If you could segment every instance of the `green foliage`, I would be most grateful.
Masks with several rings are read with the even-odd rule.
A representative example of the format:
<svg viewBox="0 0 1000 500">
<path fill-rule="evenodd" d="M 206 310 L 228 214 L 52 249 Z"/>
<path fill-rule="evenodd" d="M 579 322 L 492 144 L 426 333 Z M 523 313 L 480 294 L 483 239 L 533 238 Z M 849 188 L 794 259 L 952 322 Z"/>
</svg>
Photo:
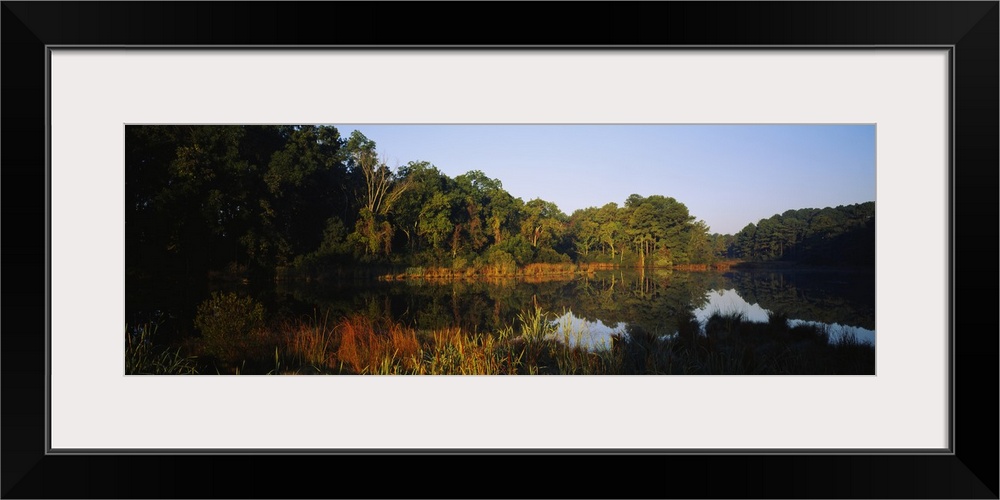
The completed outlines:
<svg viewBox="0 0 1000 500">
<path fill-rule="evenodd" d="M 634 323 L 611 337 L 610 345 L 581 347 L 584 331 L 574 331 L 568 318 L 562 321 L 562 336 L 552 314 L 537 306 L 521 310 L 512 323 L 498 324 L 483 333 L 452 326 L 420 331 L 389 321 L 356 314 L 331 323 L 326 315 L 274 324 L 271 336 L 280 341 L 231 362 L 226 371 L 237 374 L 336 373 L 369 374 L 562 374 L 618 375 L 697 374 L 719 375 L 740 374 L 874 374 L 875 346 L 861 341 L 846 331 L 833 337 L 826 326 L 800 324 L 790 329 L 782 314 L 772 314 L 768 322 L 750 322 L 741 310 L 714 313 L 703 327 L 690 310 L 678 318 L 676 326 L 660 324 L 645 327 Z M 129 373 L 192 373 L 181 357 L 168 350 L 156 350 L 163 362 L 144 361 L 141 365 L 155 367 L 144 370 L 129 369 Z M 127 344 L 127 354 L 139 352 L 138 344 Z M 134 360 L 130 355 L 127 366 L 139 365 Z"/>
<path fill-rule="evenodd" d="M 787 211 L 748 225 L 735 235 L 729 247 L 729 253 L 734 256 L 753 261 L 788 260 L 817 264 L 838 264 L 873 265 L 875 261 L 875 205 L 873 201 L 859 204 L 818 209 L 812 208 Z"/>
<path fill-rule="evenodd" d="M 524 216 L 522 220 L 521 233 L 531 244 L 531 246 L 536 248 L 557 243 L 565 231 L 568 218 L 554 203 L 535 198 L 524 205 Z"/>
<path fill-rule="evenodd" d="M 681 262 L 676 262 L 673 257 L 673 252 L 668 248 L 659 249 L 655 254 L 650 256 L 649 261 L 653 267 L 667 268 L 672 266 L 676 263 L 683 263 Z"/>
<path fill-rule="evenodd" d="M 439 192 L 434 194 L 421 211 L 417 228 L 418 235 L 430 242 L 432 247 L 436 249 L 442 247 L 455 227 L 450 218 L 452 211 L 451 198 L 445 194 Z"/>
<path fill-rule="evenodd" d="M 177 275 L 192 277 L 223 268 L 231 262 L 272 273 L 276 266 L 290 262 L 295 256 L 314 251 L 319 246 L 327 219 L 335 214 L 347 214 L 348 203 L 343 189 L 349 184 L 341 149 L 342 142 L 335 127 L 309 126 L 142 126 L 126 126 L 125 187 L 126 267 L 164 278 Z"/>
<path fill-rule="evenodd" d="M 551 320 L 551 314 L 543 310 L 536 305 L 534 308 L 524 310 L 517 315 L 520 337 L 528 342 L 537 342 L 555 335 L 558 330 L 558 326 L 553 324 Z"/>
<path fill-rule="evenodd" d="M 210 298 L 205 300 L 198 306 L 195 318 L 195 327 L 201 331 L 206 349 L 211 354 L 231 360 L 239 354 L 236 350 L 255 337 L 258 330 L 264 326 L 264 307 L 250 296 L 240 297 L 234 293 L 225 293 L 213 292 Z"/>
<path fill-rule="evenodd" d="M 355 230 L 348 237 L 348 242 L 354 245 L 358 253 L 367 261 L 373 260 L 373 256 L 380 255 L 388 256 L 391 252 L 391 244 L 394 231 L 392 225 L 382 217 L 378 217 L 367 209 L 363 208 L 356 223 Z"/>
<path fill-rule="evenodd" d="M 536 262 L 543 263 L 567 263 L 571 261 L 570 257 L 564 254 L 561 254 L 551 248 L 543 247 L 538 250 L 536 258 Z"/>
<path fill-rule="evenodd" d="M 734 236 L 710 234 L 708 225 L 692 216 L 681 201 L 662 195 L 630 195 L 621 206 L 614 202 L 578 210 L 569 218 L 554 203 L 538 198 L 525 202 L 505 191 L 501 182 L 476 169 L 451 178 L 426 161 L 412 161 L 394 172 L 377 153 L 375 142 L 356 130 L 345 139 L 334 126 L 126 126 L 126 268 L 133 274 L 162 278 L 173 276 L 198 277 L 233 266 L 256 278 L 272 279 L 280 271 L 307 277 L 328 267 L 356 264 L 454 267 L 458 258 L 477 269 L 488 265 L 507 273 L 508 255 L 519 268 L 535 263 L 595 262 L 625 266 L 658 267 L 711 263 L 722 258 L 798 260 L 815 263 L 841 262 L 868 265 L 874 263 L 874 203 L 832 208 L 793 210 L 751 224 Z"/>
<path fill-rule="evenodd" d="M 338 217 L 330 217 L 327 221 L 319 251 L 321 254 L 343 254 L 348 253 L 349 247 L 346 240 L 347 236 L 347 229 L 342 220 Z"/>
<path fill-rule="evenodd" d="M 345 149 L 351 153 L 374 153 L 377 144 L 359 131 L 355 130 L 350 135 L 345 145 Z"/>
<path fill-rule="evenodd" d="M 521 266 L 531 262 L 533 255 L 533 251 L 529 243 L 522 235 L 518 234 L 493 247 L 492 251 L 494 250 L 501 251 L 511 256 L 514 260 L 516 265 Z"/>
<path fill-rule="evenodd" d="M 512 275 L 516 272 L 517 264 L 513 256 L 497 247 L 492 247 L 487 253 L 487 262 L 491 269 L 491 274 L 500 275 Z"/>
</svg>

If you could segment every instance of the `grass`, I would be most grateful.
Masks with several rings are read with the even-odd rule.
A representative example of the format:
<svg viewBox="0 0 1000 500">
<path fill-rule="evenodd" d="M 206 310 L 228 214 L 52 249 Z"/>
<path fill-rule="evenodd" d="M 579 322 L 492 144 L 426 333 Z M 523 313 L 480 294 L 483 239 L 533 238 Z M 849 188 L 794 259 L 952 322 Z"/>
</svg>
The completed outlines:
<svg viewBox="0 0 1000 500">
<path fill-rule="evenodd" d="M 288 349 L 292 355 L 297 357 L 302 364 L 308 365 L 316 368 L 326 366 L 330 358 L 334 333 L 333 328 L 329 323 L 329 314 L 324 314 L 321 318 L 315 311 L 313 316 L 307 321 L 299 321 L 285 326 L 285 330 L 289 332 Z"/>
<path fill-rule="evenodd" d="M 129 375 L 164 375 L 197 374 L 196 357 L 182 355 L 180 348 L 171 349 L 153 344 L 157 325 L 147 323 L 138 325 L 130 330 L 126 325 L 125 338 L 125 373 Z"/>
<path fill-rule="evenodd" d="M 706 321 L 703 336 L 687 336 L 678 344 L 686 353 L 686 373 L 703 374 L 812 374 L 819 375 L 842 374 L 875 374 L 875 349 L 873 345 L 861 342 L 851 335 L 841 335 L 832 341 L 828 326 L 802 324 L 789 327 L 788 315 L 771 312 L 765 322 L 748 321 L 744 314 L 737 312 L 712 314 Z"/>
<path fill-rule="evenodd" d="M 536 306 L 532 309 L 528 309 L 521 312 L 516 316 L 519 323 L 520 335 L 526 342 L 538 343 L 549 337 L 553 336 L 557 331 L 557 327 L 553 325 L 550 319 L 550 314 L 544 311 L 540 307 Z"/>
<path fill-rule="evenodd" d="M 827 327 L 803 324 L 790 326 L 786 315 L 771 314 L 765 322 L 750 321 L 742 311 L 715 312 L 702 324 L 691 314 L 678 320 L 676 331 L 651 331 L 634 325 L 612 336 L 610 345 L 588 348 L 582 341 L 585 331 L 573 326 L 570 315 L 564 313 L 562 323 L 556 323 L 552 314 L 536 306 L 523 309 L 512 323 L 491 332 L 471 332 L 455 327 L 421 332 L 390 320 L 357 313 L 334 320 L 320 313 L 244 330 L 239 335 L 228 333 L 234 343 L 220 347 L 217 338 L 209 337 L 185 345 L 186 350 L 202 356 L 185 356 L 180 348 L 168 349 L 151 344 L 152 327 L 140 328 L 126 335 L 126 368 L 128 373 L 326 374 L 361 375 L 499 375 L 541 374 L 570 375 L 614 375 L 875 374 L 875 347 L 859 340 L 848 332 L 830 332 Z"/>
<path fill-rule="evenodd" d="M 374 320 L 365 316 L 355 315 L 343 319 L 334 330 L 338 346 L 336 352 L 336 360 L 327 366 L 335 365 L 339 370 L 362 374 L 374 372 L 379 366 L 384 370 L 391 369 L 397 372 L 405 372 L 413 368 L 412 363 L 419 351 L 419 343 L 416 337 L 416 332 L 393 322 L 382 320 Z"/>
<path fill-rule="evenodd" d="M 403 280 L 444 280 L 465 279 L 489 277 L 527 278 L 550 277 L 571 277 L 578 274 L 592 272 L 597 269 L 608 268 L 596 265 L 580 265 L 569 263 L 530 263 L 519 268 L 513 265 L 476 265 L 472 264 L 464 265 L 455 265 L 451 267 L 437 266 L 419 266 L 407 267 L 403 271 L 380 275 L 379 279 L 388 281 Z"/>
</svg>

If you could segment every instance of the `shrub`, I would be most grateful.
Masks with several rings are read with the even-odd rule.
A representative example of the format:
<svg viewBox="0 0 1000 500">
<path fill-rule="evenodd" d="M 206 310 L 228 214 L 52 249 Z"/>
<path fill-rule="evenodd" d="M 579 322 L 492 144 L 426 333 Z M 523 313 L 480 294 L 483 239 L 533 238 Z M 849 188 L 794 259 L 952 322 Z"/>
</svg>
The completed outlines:
<svg viewBox="0 0 1000 500">
<path fill-rule="evenodd" d="M 234 360 L 239 354 L 237 350 L 251 346 L 252 340 L 259 337 L 259 330 L 264 326 L 264 307 L 251 297 L 240 297 L 233 292 L 222 294 L 214 291 L 210 297 L 198 306 L 194 326 L 199 329 L 203 336 L 203 341 L 207 351 L 228 361 Z"/>
<path fill-rule="evenodd" d="M 519 234 L 506 239 L 500 244 L 491 247 L 491 250 L 495 249 L 505 252 L 513 258 L 517 266 L 529 263 L 532 259 L 534 251 L 529 242 L 523 236 Z"/>
<path fill-rule="evenodd" d="M 567 255 L 559 253 L 553 249 L 545 247 L 539 249 L 536 259 L 536 262 L 553 264 L 570 262 L 571 260 Z"/>
<path fill-rule="evenodd" d="M 505 251 L 496 249 L 490 249 L 488 256 L 488 263 L 492 274 L 499 275 L 512 275 L 516 272 L 517 266 L 515 258 Z"/>
</svg>

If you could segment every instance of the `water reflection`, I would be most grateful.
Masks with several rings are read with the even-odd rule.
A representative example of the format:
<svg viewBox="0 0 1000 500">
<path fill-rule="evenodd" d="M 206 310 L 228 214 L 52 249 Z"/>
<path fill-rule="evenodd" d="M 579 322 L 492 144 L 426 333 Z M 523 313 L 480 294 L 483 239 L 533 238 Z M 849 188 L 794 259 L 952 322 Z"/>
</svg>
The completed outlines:
<svg viewBox="0 0 1000 500">
<path fill-rule="evenodd" d="M 572 346 L 583 346 L 590 349 L 610 348 L 612 336 L 626 334 L 629 323 L 622 321 L 608 325 L 599 319 L 592 320 L 575 315 L 571 310 L 565 312 L 551 323 L 558 327 L 555 338 L 568 342 Z M 711 290 L 705 292 L 706 302 L 700 307 L 694 308 L 691 312 L 704 331 L 704 327 L 710 317 L 715 314 L 726 316 L 739 315 L 746 321 L 761 323 L 766 323 L 773 312 L 756 303 L 750 304 L 734 289 Z M 835 342 L 845 335 L 851 335 L 860 342 L 875 345 L 875 330 L 837 323 L 829 323 L 792 317 L 788 321 L 789 327 L 804 325 L 821 327 L 829 333 L 829 342 Z M 671 332 L 658 332 L 659 337 L 670 337 L 677 333 L 675 329 Z"/>
<path fill-rule="evenodd" d="M 705 323 L 711 315 L 717 313 L 722 315 L 741 314 L 749 321 L 758 322 L 764 322 L 768 320 L 769 311 L 765 309 L 756 303 L 751 304 L 742 298 L 736 290 L 732 289 L 724 290 L 709 290 L 706 294 L 709 303 L 693 312 L 700 323 Z"/>
<path fill-rule="evenodd" d="M 668 335 L 677 331 L 679 322 L 686 322 L 692 314 L 702 323 L 713 313 L 742 313 L 750 321 L 766 321 L 770 310 L 796 320 L 856 328 L 867 338 L 874 339 L 874 274 L 809 273 L 688 273 L 684 272 L 648 273 L 631 270 L 615 270 L 583 276 L 536 282 L 511 280 L 488 282 L 476 281 L 424 282 L 411 281 L 391 282 L 282 283 L 275 295 L 285 302 L 276 306 L 308 312 L 315 308 L 339 315 L 361 312 L 375 316 L 386 317 L 418 329 L 429 330 L 458 326 L 469 331 L 493 331 L 515 323 L 516 315 L 537 306 L 555 315 L 551 319 L 570 323 L 570 329 L 587 326 L 587 338 L 604 339 L 630 325 L 656 335 Z"/>
<path fill-rule="evenodd" d="M 591 321 L 574 316 L 572 311 L 567 311 L 552 323 L 558 327 L 555 337 L 575 347 L 580 346 L 593 350 L 610 348 L 612 336 L 625 333 L 627 325 L 623 321 L 611 326 L 605 325 L 601 320 Z"/>
<path fill-rule="evenodd" d="M 772 312 L 756 303 L 751 304 L 742 298 L 736 290 L 731 289 L 727 290 L 712 290 L 708 292 L 709 302 L 707 306 L 695 310 L 695 315 L 703 325 L 711 315 L 717 313 L 724 315 L 731 314 L 743 314 L 744 318 L 753 322 L 766 322 Z M 875 330 L 837 323 L 826 323 L 819 321 L 813 321 L 791 317 L 788 321 L 790 327 L 805 325 L 822 327 L 829 333 L 831 342 L 837 341 L 844 335 L 852 335 L 859 341 L 873 345 L 875 344 Z"/>
<path fill-rule="evenodd" d="M 572 334 L 570 341 L 593 347 L 606 345 L 612 336 L 632 328 L 657 337 L 672 335 L 693 318 L 703 325 L 712 313 L 742 313 L 750 321 L 767 321 L 769 311 L 789 317 L 793 326 L 800 323 L 828 325 L 832 338 L 848 331 L 864 341 L 875 342 L 875 272 L 835 271 L 680 272 L 621 269 L 571 277 L 554 277 L 545 280 L 445 281 L 404 281 L 344 280 L 324 282 L 284 282 L 259 289 L 241 285 L 241 291 L 264 303 L 270 318 L 309 316 L 318 311 L 334 318 L 355 314 L 386 318 L 419 330 L 434 330 L 458 326 L 467 332 L 493 332 L 516 323 L 517 315 L 536 306 L 551 314 L 550 319 L 560 326 L 560 335 Z M 196 305 L 210 294 L 211 287 L 203 292 L 145 297 L 133 290 L 126 303 L 126 310 L 146 307 L 145 301 L 159 309 L 169 310 L 178 325 L 190 330 Z M 169 304 L 178 297 L 188 297 L 188 303 Z"/>
</svg>

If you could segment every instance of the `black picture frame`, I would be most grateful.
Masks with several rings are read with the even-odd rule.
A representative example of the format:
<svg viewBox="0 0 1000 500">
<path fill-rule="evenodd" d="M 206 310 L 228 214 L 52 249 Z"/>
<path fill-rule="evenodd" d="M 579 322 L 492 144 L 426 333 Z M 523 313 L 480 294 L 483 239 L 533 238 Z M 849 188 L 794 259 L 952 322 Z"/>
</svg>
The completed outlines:
<svg viewBox="0 0 1000 500">
<path fill-rule="evenodd" d="M 997 304 L 998 152 L 998 26 L 1000 2 L 686 2 L 540 3 L 110 2 L 4 2 L 2 9 L 2 113 L 3 221 L 7 230 L 2 252 L 8 271 L 2 323 L 2 496 L 8 498 L 166 497 L 171 498 L 445 497 L 766 498 L 998 498 L 997 319 L 968 305 L 976 300 Z M 952 453 L 936 454 L 537 454 L 364 454 L 356 455 L 125 454 L 49 455 L 46 449 L 46 282 L 47 46 L 313 46 L 350 45 L 497 46 L 738 46 L 951 47 L 953 92 L 952 317 Z M 364 479 L 369 471 L 384 479 L 373 484 Z"/>
</svg>

